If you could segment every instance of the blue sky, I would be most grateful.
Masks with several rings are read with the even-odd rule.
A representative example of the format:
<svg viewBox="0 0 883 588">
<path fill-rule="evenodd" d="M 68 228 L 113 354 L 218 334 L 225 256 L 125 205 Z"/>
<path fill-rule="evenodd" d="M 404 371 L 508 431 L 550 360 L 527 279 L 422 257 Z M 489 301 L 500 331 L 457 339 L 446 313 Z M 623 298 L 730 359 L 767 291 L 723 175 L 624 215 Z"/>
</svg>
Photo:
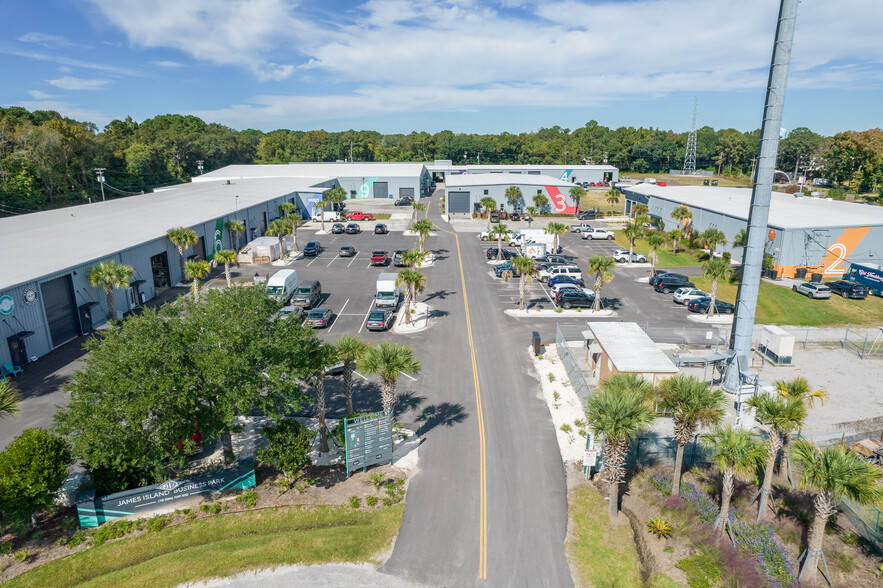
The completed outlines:
<svg viewBox="0 0 883 588">
<path fill-rule="evenodd" d="M 113 119 L 130 116 L 139 121 L 165 113 L 191 114 L 238 129 L 370 129 L 388 133 L 416 130 L 487 133 L 527 131 L 554 125 L 574 129 L 593 119 L 608 127 L 639 126 L 688 131 L 694 94 L 700 97 L 698 124 L 747 131 L 759 127 L 778 8 L 776 0 L 496 0 L 370 0 L 365 2 L 332 0 L 31 0 L 4 3 L 0 46 L 0 105 L 52 110 L 103 126 Z M 883 118 L 883 45 L 879 29 L 883 14 L 881 0 L 804 0 L 800 3 L 783 127 L 807 126 L 823 134 L 879 127 Z"/>
</svg>

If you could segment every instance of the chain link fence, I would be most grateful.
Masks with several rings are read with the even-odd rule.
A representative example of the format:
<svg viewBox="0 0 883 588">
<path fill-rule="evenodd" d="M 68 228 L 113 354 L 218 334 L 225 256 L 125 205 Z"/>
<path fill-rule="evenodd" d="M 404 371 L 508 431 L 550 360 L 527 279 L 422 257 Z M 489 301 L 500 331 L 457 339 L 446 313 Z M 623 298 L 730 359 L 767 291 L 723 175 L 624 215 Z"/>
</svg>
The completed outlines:
<svg viewBox="0 0 883 588">
<path fill-rule="evenodd" d="M 690 326 L 686 324 L 680 327 L 650 327 L 647 322 L 641 327 L 655 343 L 675 344 L 683 346 L 695 346 L 715 348 L 724 348 L 728 345 L 729 333 L 729 328 L 713 327 L 704 327 Z"/>
<path fill-rule="evenodd" d="M 592 394 L 591 390 L 580 364 L 574 353 L 574 349 L 582 348 L 584 340 L 582 334 L 583 328 L 567 325 L 556 325 L 556 347 L 560 358 L 565 368 L 573 388 L 584 406 Z"/>
</svg>

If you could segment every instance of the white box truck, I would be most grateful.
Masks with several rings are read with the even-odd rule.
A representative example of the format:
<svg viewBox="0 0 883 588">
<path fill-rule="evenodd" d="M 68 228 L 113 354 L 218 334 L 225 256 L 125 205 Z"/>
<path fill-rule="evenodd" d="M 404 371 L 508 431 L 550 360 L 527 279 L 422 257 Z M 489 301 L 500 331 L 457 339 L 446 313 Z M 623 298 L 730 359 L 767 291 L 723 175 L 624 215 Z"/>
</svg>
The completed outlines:
<svg viewBox="0 0 883 588">
<path fill-rule="evenodd" d="M 400 301 L 400 294 L 401 288 L 395 285 L 399 274 L 391 273 L 383 273 L 379 274 L 376 285 L 377 289 L 376 293 L 375 304 L 375 308 L 388 308 L 397 309 Z"/>
<path fill-rule="evenodd" d="M 296 270 L 290 269 L 286 269 L 277 272 L 269 277 L 266 286 L 267 293 L 275 299 L 283 303 L 287 303 L 298 286 L 298 280 Z"/>
</svg>

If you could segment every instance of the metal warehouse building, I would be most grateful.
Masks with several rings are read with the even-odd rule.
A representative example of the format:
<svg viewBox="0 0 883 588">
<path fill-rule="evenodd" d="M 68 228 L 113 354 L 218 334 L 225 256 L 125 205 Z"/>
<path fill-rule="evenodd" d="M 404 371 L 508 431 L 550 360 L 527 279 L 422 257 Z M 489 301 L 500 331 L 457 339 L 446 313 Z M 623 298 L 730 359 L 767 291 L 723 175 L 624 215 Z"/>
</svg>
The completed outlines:
<svg viewBox="0 0 883 588">
<path fill-rule="evenodd" d="M 851 263 L 880 265 L 883 261 L 883 207 L 773 192 L 769 214 L 766 252 L 773 257 L 774 267 L 783 277 L 794 277 L 798 270 L 821 274 L 828 279 L 843 276 Z M 732 241 L 741 229 L 746 229 L 752 191 L 748 189 L 695 186 L 659 186 L 643 184 L 625 189 L 627 213 L 637 203 L 647 204 L 650 216 L 668 231 L 677 228 L 679 223 L 670 216 L 673 209 L 683 205 L 690 209 L 693 215 L 690 225 L 691 230 L 701 232 L 711 227 L 724 231 L 728 243 L 722 250 L 731 251 L 734 260 L 741 260 L 742 248 L 732 248 Z"/>
<path fill-rule="evenodd" d="M 534 206 L 532 198 L 539 193 L 548 197 L 552 211 L 559 213 L 573 213 L 575 208 L 570 200 L 569 190 L 574 187 L 573 183 L 542 175 L 523 175 L 514 177 L 508 174 L 482 174 L 449 175 L 445 185 L 445 213 L 450 214 L 468 214 L 482 212 L 480 201 L 486 197 L 491 197 L 498 203 L 497 209 L 503 209 L 509 212 L 523 212 L 527 207 Z M 517 202 L 509 202 L 505 193 L 510 186 L 515 186 L 520 189 L 522 196 Z"/>
<path fill-rule="evenodd" d="M 114 300 L 116 313 L 127 311 L 182 280 L 177 249 L 167 238 L 166 230 L 183 225 L 194 229 L 200 239 L 191 251 L 195 259 L 210 259 L 217 250 L 234 248 L 224 227 L 226 221 L 236 219 L 246 223 L 248 234 L 241 239 L 263 235 L 270 221 L 279 216 L 279 205 L 287 201 L 303 208 L 305 202 L 335 185 L 337 180 L 327 178 L 263 178 L 244 180 L 205 180 L 161 190 L 150 194 L 0 219 L 0 248 L 18 254 L 0 266 L 0 331 L 7 344 L 0 344 L 0 361 L 21 365 L 104 323 L 107 315 L 106 297 L 102 288 L 90 286 L 87 277 L 88 269 L 98 261 L 111 260 L 134 267 L 135 274 L 124 296 L 117 295 Z"/>
<path fill-rule="evenodd" d="M 612 183 L 618 181 L 618 168 L 607 165 L 541 165 L 537 164 L 515 165 L 456 165 L 450 160 L 436 160 L 435 162 L 425 164 L 427 170 L 431 173 L 443 176 L 447 180 L 462 174 L 515 174 L 551 176 L 570 183 L 600 183 L 606 181 Z"/>
</svg>

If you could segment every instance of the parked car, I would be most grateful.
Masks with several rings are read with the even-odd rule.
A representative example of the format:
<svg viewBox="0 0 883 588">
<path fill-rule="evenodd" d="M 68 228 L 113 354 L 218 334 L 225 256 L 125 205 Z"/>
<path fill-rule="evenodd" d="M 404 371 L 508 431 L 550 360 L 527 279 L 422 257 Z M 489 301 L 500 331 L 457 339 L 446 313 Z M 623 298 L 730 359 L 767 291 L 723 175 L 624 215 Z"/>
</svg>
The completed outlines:
<svg viewBox="0 0 883 588">
<path fill-rule="evenodd" d="M 547 266 L 556 265 L 576 265 L 575 261 L 565 256 L 552 254 L 545 254 L 534 259 L 535 265 L 543 265 Z"/>
<path fill-rule="evenodd" d="M 366 329 L 373 331 L 385 331 L 390 327 L 394 317 L 393 311 L 389 309 L 374 309 L 369 312 L 365 324 Z"/>
<path fill-rule="evenodd" d="M 689 311 L 697 313 L 707 313 L 711 302 L 711 297 L 702 297 L 691 301 L 686 305 Z M 723 314 L 733 314 L 735 310 L 735 305 L 716 299 L 715 302 L 715 312 Z"/>
<path fill-rule="evenodd" d="M 583 231 L 581 237 L 583 239 L 590 239 L 595 240 L 602 239 L 613 240 L 614 236 L 613 232 L 602 229 L 597 229 L 597 228 L 590 231 Z"/>
<path fill-rule="evenodd" d="M 345 231 L 344 225 L 340 223 L 336 223 L 332 225 L 331 229 L 331 233 L 334 234 L 343 234 Z"/>
<path fill-rule="evenodd" d="M 709 296 L 709 294 L 701 290 L 691 287 L 684 287 L 676 289 L 673 295 L 673 301 L 678 304 L 686 304 L 696 299 Z"/>
<path fill-rule="evenodd" d="M 316 256 L 321 252 L 322 248 L 318 241 L 310 241 L 304 246 L 303 253 L 304 256 Z"/>
<path fill-rule="evenodd" d="M 508 260 L 513 258 L 517 256 L 518 254 L 508 249 L 502 248 L 502 258 Z M 494 247 L 487 249 L 486 254 L 487 259 L 491 260 L 496 258 L 498 253 L 498 248 Z"/>
<path fill-rule="evenodd" d="M 521 216 L 518 212 L 514 212 L 509 216 L 509 220 L 514 221 L 519 221 L 521 220 Z"/>
<path fill-rule="evenodd" d="M 488 231 L 483 231 L 478 234 L 478 238 L 482 241 L 497 241 L 497 236 L 493 235 Z M 513 233 L 509 232 L 501 241 L 509 243 L 511 239 L 513 239 L 514 235 Z"/>
<path fill-rule="evenodd" d="M 386 224 L 380 223 L 379 223 L 375 225 L 374 230 L 374 234 L 382 234 L 384 235 L 389 233 L 389 230 Z"/>
<path fill-rule="evenodd" d="M 595 210 L 586 210 L 584 211 L 580 211 L 577 216 L 577 220 L 595 220 L 599 218 L 603 217 L 603 213 Z"/>
<path fill-rule="evenodd" d="M 570 233 L 577 233 L 588 232 L 594 230 L 594 228 L 591 224 L 587 223 L 579 223 L 581 224 L 571 225 L 570 228 Z"/>
<path fill-rule="evenodd" d="M 547 282 L 554 277 L 562 275 L 569 275 L 578 278 L 582 278 L 582 273 L 580 268 L 575 265 L 557 265 L 538 271 L 538 280 L 542 282 Z"/>
<path fill-rule="evenodd" d="M 619 249 L 614 251 L 613 256 L 614 260 L 619 263 L 627 263 L 629 256 L 629 250 L 625 249 Z M 632 263 L 647 263 L 647 258 L 646 256 L 635 251 L 632 251 Z"/>
<path fill-rule="evenodd" d="M 556 298 L 559 293 L 566 290 L 581 290 L 587 293 L 587 294 L 594 295 L 594 290 L 588 288 L 582 287 L 577 284 L 570 282 L 560 282 L 551 287 L 550 290 L 553 298 Z"/>
<path fill-rule="evenodd" d="M 407 264 L 404 261 L 402 255 L 404 253 L 408 250 L 405 249 L 397 249 L 394 253 L 392 261 L 395 267 L 406 267 Z"/>
<path fill-rule="evenodd" d="M 304 323 L 307 326 L 311 326 L 321 328 L 327 327 L 331 320 L 332 312 L 330 309 L 323 307 L 317 307 L 310 310 L 310 311 L 306 316 Z"/>
<path fill-rule="evenodd" d="M 678 278 L 687 281 L 688 277 L 684 275 L 676 273 L 671 272 L 667 272 L 663 270 L 655 270 L 654 275 L 650 277 L 649 284 L 654 287 L 658 281 L 663 278 Z"/>
<path fill-rule="evenodd" d="M 346 220 L 350 220 L 357 221 L 373 220 L 373 215 L 369 213 L 365 213 L 360 211 L 347 212 L 345 216 Z"/>
<path fill-rule="evenodd" d="M 843 298 L 864 299 L 868 296 L 868 291 L 865 286 L 849 280 L 837 280 L 825 284 L 833 293 L 840 294 Z"/>
<path fill-rule="evenodd" d="M 277 315 L 277 319 L 284 319 L 289 318 L 293 320 L 301 319 L 303 312 L 303 308 L 297 306 L 289 305 L 283 307 L 278 311 Z"/>
<path fill-rule="evenodd" d="M 792 286 L 792 290 L 801 294 L 803 294 L 812 299 L 823 299 L 831 297 L 831 289 L 826 285 L 810 282 L 805 282 Z"/>
<path fill-rule="evenodd" d="M 558 305 L 565 309 L 569 309 L 573 307 L 590 307 L 594 305 L 595 296 L 582 291 L 567 290 L 558 294 L 556 301 Z"/>
<path fill-rule="evenodd" d="M 348 234 L 357 234 L 361 233 L 361 228 L 358 224 L 354 223 L 350 223 L 346 226 L 345 233 Z"/>
<path fill-rule="evenodd" d="M 291 300 L 291 304 L 305 308 L 311 308 L 318 304 L 321 298 L 321 283 L 317 280 L 303 280 L 294 291 Z"/>
<path fill-rule="evenodd" d="M 410 196 L 406 196 L 400 198 L 394 202 L 395 207 L 396 206 L 409 206 L 413 204 L 413 198 L 409 197 Z"/>
<path fill-rule="evenodd" d="M 356 249 L 352 246 L 342 246 L 339 251 L 339 257 L 352 257 L 356 255 Z"/>
<path fill-rule="evenodd" d="M 559 284 L 564 283 L 571 283 L 579 286 L 581 288 L 586 286 L 582 278 L 578 276 L 566 275 L 562 275 L 551 278 L 548 282 L 549 287 L 553 287 Z"/>
<path fill-rule="evenodd" d="M 661 292 L 668 294 L 680 288 L 689 287 L 693 287 L 696 285 L 687 280 L 683 275 L 678 277 L 662 277 L 653 285 L 654 291 Z"/>
<path fill-rule="evenodd" d="M 370 262 L 372 266 L 386 266 L 389 260 L 386 250 L 374 250 L 371 255 Z"/>
<path fill-rule="evenodd" d="M 494 272 L 497 277 L 501 277 L 505 271 L 511 271 L 514 277 L 520 277 L 520 273 L 511 261 L 505 261 L 505 262 L 495 265 L 493 269 Z"/>
</svg>

